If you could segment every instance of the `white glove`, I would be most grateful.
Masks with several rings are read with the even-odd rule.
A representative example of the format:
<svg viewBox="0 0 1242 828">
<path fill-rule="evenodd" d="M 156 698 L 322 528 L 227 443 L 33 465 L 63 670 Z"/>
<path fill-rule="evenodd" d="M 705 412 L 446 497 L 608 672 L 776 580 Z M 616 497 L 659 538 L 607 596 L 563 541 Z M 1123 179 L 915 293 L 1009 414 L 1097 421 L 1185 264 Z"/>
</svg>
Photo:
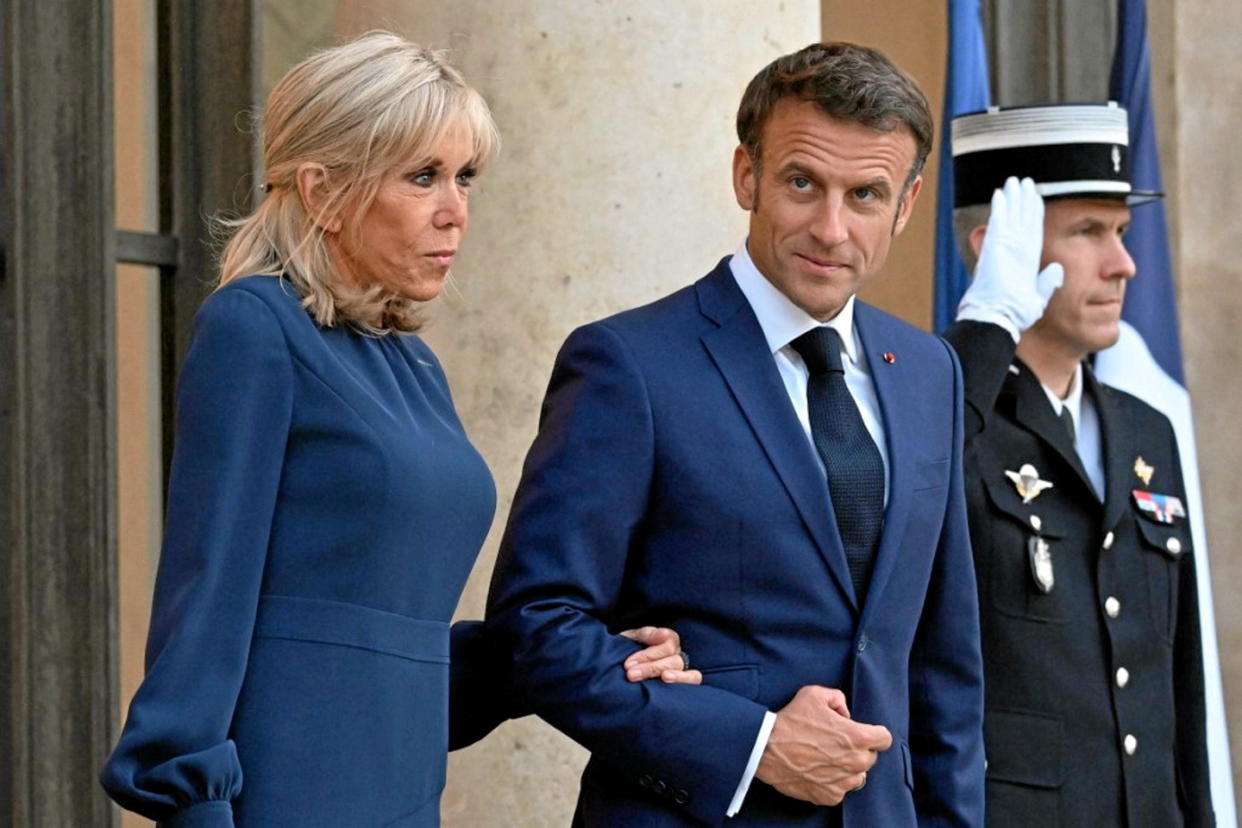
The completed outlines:
<svg viewBox="0 0 1242 828">
<path fill-rule="evenodd" d="M 993 195 L 990 216 L 973 280 L 958 306 L 957 319 L 993 322 L 1007 329 L 1016 342 L 1024 331 L 1040 319 L 1053 292 L 1063 284 L 1064 272 L 1061 263 L 1052 263 L 1039 272 L 1043 241 L 1044 202 L 1031 179 L 1010 177 Z"/>
</svg>

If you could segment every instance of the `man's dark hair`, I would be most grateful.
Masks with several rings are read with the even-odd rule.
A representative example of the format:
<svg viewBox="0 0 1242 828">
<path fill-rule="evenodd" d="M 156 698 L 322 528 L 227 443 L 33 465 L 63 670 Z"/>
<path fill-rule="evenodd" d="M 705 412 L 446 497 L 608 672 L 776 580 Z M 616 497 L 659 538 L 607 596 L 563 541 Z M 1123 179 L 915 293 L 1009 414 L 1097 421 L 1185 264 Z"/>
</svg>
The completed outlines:
<svg viewBox="0 0 1242 828">
<path fill-rule="evenodd" d="M 926 98 L 910 76 L 877 50 L 851 43 L 835 42 L 812 44 L 794 53 L 780 57 L 761 70 L 751 81 L 742 98 L 737 117 L 738 137 L 749 153 L 758 171 L 761 160 L 760 142 L 764 126 L 778 103 L 788 97 L 814 102 L 824 113 L 834 118 L 854 122 L 881 132 L 890 132 L 905 124 L 916 141 L 915 161 L 903 188 L 907 188 L 921 172 L 932 145 L 933 120 Z"/>
</svg>

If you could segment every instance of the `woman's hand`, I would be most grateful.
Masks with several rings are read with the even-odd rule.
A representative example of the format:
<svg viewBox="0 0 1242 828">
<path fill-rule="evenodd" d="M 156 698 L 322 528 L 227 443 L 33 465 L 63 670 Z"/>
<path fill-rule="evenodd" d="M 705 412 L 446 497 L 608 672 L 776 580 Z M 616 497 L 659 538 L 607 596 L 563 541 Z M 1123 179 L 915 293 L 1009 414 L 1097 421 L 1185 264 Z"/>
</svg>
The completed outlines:
<svg viewBox="0 0 1242 828">
<path fill-rule="evenodd" d="M 702 675 L 700 671 L 689 668 L 689 659 L 681 647 L 679 633 L 669 628 L 646 626 L 638 629 L 621 631 L 620 635 L 647 646 L 631 655 L 624 661 L 627 679 L 632 683 L 657 678 L 666 683 L 702 684 Z"/>
</svg>

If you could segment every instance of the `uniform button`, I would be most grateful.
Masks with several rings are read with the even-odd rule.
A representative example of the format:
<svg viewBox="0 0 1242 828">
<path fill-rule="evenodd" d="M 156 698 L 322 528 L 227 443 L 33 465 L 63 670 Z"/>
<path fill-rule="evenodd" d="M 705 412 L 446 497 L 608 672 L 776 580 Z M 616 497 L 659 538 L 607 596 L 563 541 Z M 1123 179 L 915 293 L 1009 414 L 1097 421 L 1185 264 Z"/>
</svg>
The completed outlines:
<svg viewBox="0 0 1242 828">
<path fill-rule="evenodd" d="M 1109 531 L 1106 535 L 1103 540 L 1102 545 L 1103 550 L 1109 550 L 1113 544 L 1115 537 L 1113 532 Z"/>
<path fill-rule="evenodd" d="M 688 804 L 690 797 L 689 793 L 683 789 L 676 789 L 673 794 L 673 799 L 676 804 L 680 805 L 684 805 Z"/>
<path fill-rule="evenodd" d="M 645 774 L 639 778 L 638 782 L 641 787 L 651 789 L 654 784 L 654 778 L 647 774 Z"/>
<path fill-rule="evenodd" d="M 1126 734 L 1123 741 L 1124 749 L 1127 755 L 1133 755 L 1137 749 L 1137 738 L 1132 734 Z"/>
<path fill-rule="evenodd" d="M 1041 518 L 1037 515 L 1030 515 L 1030 524 L 1037 532 L 1041 530 L 1042 524 Z"/>
<path fill-rule="evenodd" d="M 667 784 L 662 780 L 656 780 L 652 789 L 655 793 L 659 795 L 663 795 L 667 790 Z"/>
<path fill-rule="evenodd" d="M 1116 683 L 1119 688 L 1124 688 L 1128 683 L 1130 675 L 1127 669 L 1123 667 L 1117 669 L 1115 676 Z"/>
<path fill-rule="evenodd" d="M 1166 547 L 1171 554 L 1176 555 L 1180 554 L 1182 547 L 1179 539 L 1175 537 L 1171 537 L 1167 540 Z"/>
<path fill-rule="evenodd" d="M 1104 605 L 1106 614 L 1111 618 L 1117 618 L 1120 611 L 1120 603 L 1118 599 L 1112 596 L 1106 598 Z"/>
<path fill-rule="evenodd" d="M 858 642 L 857 647 L 858 654 L 864 652 L 869 643 L 869 639 L 865 633 L 860 635 Z"/>
</svg>

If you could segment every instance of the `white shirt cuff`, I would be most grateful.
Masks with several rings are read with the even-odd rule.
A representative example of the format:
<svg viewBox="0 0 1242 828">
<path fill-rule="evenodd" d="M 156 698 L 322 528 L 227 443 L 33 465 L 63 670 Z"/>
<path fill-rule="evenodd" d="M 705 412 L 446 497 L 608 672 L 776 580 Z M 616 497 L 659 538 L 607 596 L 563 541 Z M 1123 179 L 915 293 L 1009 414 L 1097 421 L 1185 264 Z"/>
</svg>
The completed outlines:
<svg viewBox="0 0 1242 828">
<path fill-rule="evenodd" d="M 726 816 L 731 818 L 738 813 L 743 803 L 756 772 L 763 753 L 769 740 L 771 732 L 776 721 L 776 714 L 770 711 L 766 711 L 746 768 L 728 808 Z"/>
<path fill-rule="evenodd" d="M 975 321 L 996 324 L 1006 330 L 1011 336 L 1015 343 L 1019 342 L 1021 334 L 1014 322 L 1001 312 L 990 308 L 964 304 L 959 307 L 956 318 L 957 321 Z"/>
</svg>

